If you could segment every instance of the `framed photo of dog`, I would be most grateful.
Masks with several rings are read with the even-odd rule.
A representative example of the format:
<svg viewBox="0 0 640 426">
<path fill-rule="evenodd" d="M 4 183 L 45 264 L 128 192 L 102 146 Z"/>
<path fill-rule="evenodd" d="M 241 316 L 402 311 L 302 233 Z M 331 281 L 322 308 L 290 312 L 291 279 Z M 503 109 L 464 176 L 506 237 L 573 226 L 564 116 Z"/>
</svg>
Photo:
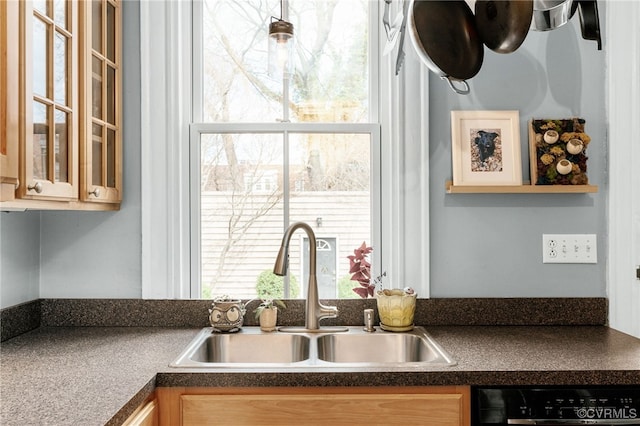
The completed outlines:
<svg viewBox="0 0 640 426">
<path fill-rule="evenodd" d="M 521 152 L 519 129 L 519 111 L 451 111 L 452 143 L 453 185 L 522 185 Z"/>
</svg>

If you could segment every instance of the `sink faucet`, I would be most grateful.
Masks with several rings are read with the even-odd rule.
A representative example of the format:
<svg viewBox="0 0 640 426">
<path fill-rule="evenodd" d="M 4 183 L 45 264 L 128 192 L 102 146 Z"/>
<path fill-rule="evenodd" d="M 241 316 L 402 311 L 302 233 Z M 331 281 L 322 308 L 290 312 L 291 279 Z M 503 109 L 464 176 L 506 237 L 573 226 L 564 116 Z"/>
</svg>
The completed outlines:
<svg viewBox="0 0 640 426">
<path fill-rule="evenodd" d="M 277 256 L 273 271 L 275 275 L 283 276 L 287 274 L 288 260 L 288 250 L 290 240 L 294 232 L 298 229 L 303 229 L 307 234 L 309 241 L 309 276 L 306 303 L 306 308 L 305 329 L 308 331 L 319 330 L 319 320 L 326 318 L 334 318 L 338 316 L 338 311 L 337 307 L 323 305 L 319 302 L 316 272 L 316 240 L 315 235 L 311 227 L 307 224 L 303 222 L 297 222 L 288 227 L 284 235 L 281 246 Z"/>
</svg>

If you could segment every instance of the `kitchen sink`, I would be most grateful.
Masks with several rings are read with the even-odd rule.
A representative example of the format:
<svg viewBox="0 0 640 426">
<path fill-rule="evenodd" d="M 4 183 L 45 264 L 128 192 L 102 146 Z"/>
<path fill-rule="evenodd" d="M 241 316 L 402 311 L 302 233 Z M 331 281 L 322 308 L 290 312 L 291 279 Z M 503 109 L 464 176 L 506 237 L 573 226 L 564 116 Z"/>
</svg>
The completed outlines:
<svg viewBox="0 0 640 426">
<path fill-rule="evenodd" d="M 398 369 L 432 366 L 449 366 L 457 364 L 422 327 L 416 327 L 410 331 L 399 333 L 383 331 L 377 328 L 375 332 L 364 331 L 362 327 L 347 327 L 347 332 L 322 332 L 303 333 L 263 332 L 257 327 L 243 327 L 238 333 L 224 334 L 214 332 L 210 326 L 201 330 L 187 347 L 169 366 L 174 367 L 223 368 L 332 368 Z"/>
<path fill-rule="evenodd" d="M 446 356 L 434 345 L 430 339 L 418 334 L 402 333 L 375 333 L 363 334 L 333 334 L 320 336 L 317 341 L 318 359 L 325 361 L 339 363 L 407 363 L 418 362 L 423 363 L 438 362 L 447 363 Z"/>
<path fill-rule="evenodd" d="M 214 366 L 220 364 L 288 364 L 303 361 L 309 358 L 310 339 L 306 335 L 277 333 L 262 333 L 258 327 L 243 327 L 239 333 L 225 334 L 214 333 L 212 328 L 205 328 L 193 340 L 172 366 Z"/>
</svg>

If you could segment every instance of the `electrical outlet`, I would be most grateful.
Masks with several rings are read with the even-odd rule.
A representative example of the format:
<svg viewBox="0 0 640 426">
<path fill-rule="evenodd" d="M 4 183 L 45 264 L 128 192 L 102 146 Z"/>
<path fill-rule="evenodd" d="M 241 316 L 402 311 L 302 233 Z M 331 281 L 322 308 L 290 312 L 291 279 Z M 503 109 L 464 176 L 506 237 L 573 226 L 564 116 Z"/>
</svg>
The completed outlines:
<svg viewBox="0 0 640 426">
<path fill-rule="evenodd" d="M 543 234 L 542 242 L 543 256 L 543 263 L 597 263 L 597 240 L 595 234 Z"/>
</svg>

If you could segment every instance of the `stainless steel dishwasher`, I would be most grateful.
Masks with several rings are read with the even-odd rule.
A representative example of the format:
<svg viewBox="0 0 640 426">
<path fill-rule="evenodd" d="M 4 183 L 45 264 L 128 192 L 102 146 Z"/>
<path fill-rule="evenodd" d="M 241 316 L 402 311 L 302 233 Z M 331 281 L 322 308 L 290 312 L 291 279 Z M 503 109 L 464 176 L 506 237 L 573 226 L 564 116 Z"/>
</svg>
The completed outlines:
<svg viewBox="0 0 640 426">
<path fill-rule="evenodd" d="M 586 425 L 640 425 L 640 386 L 574 387 L 482 387 L 472 388 L 472 424 L 481 426 L 496 425 L 545 425 L 549 426 Z"/>
</svg>

